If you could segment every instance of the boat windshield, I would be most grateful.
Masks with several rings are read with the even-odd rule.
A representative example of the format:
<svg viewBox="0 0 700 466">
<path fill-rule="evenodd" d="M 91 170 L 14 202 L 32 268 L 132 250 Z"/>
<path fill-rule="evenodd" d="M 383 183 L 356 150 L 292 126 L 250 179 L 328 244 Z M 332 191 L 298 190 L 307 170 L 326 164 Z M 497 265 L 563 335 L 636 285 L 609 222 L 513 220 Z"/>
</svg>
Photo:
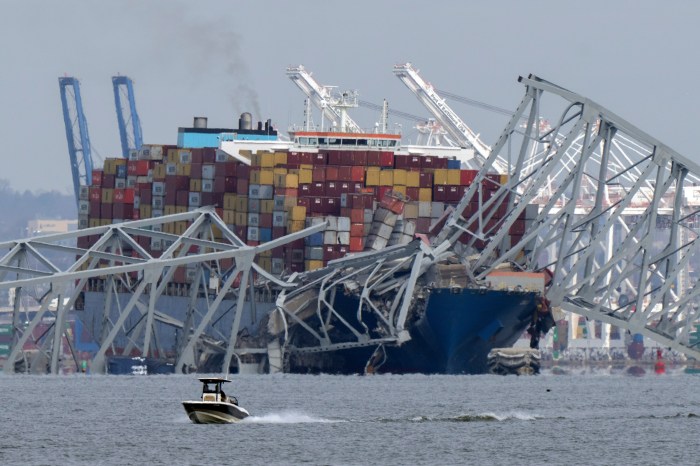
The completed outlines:
<svg viewBox="0 0 700 466">
<path fill-rule="evenodd" d="M 203 388 L 203 393 L 217 393 L 217 384 L 215 383 L 204 383 Z"/>
</svg>

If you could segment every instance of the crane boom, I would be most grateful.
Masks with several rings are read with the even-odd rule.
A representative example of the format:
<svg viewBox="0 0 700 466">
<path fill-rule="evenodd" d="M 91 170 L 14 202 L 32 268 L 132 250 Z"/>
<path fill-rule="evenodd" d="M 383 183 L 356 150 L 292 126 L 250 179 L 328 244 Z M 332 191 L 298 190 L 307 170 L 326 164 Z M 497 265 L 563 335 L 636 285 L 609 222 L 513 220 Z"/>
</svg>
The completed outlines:
<svg viewBox="0 0 700 466">
<path fill-rule="evenodd" d="M 421 102 L 434 116 L 443 126 L 453 138 L 461 144 L 471 147 L 474 149 L 479 160 L 484 161 L 488 158 L 491 149 L 479 139 L 477 135 L 469 128 L 438 94 L 433 87 L 423 79 L 410 63 L 394 65 L 393 73 L 412 91 Z"/>
<path fill-rule="evenodd" d="M 289 78 L 307 95 L 318 109 L 330 120 L 340 126 L 341 131 L 360 133 L 362 131 L 358 124 L 347 115 L 346 108 L 357 106 L 357 102 L 356 95 L 352 96 L 345 93 L 338 98 L 331 95 L 331 87 L 327 86 L 321 86 L 303 66 L 303 64 L 296 67 L 288 67 L 286 73 Z"/>
<path fill-rule="evenodd" d="M 124 76 L 116 76 L 112 78 L 115 103 L 123 157 L 128 158 L 131 150 L 139 149 L 142 145 L 142 133 L 140 120 L 137 114 L 132 80 L 128 77 Z M 122 101 L 123 96 L 127 101 L 128 107 L 126 107 Z"/>
<path fill-rule="evenodd" d="M 92 185 L 92 171 L 93 167 L 87 123 L 83 110 L 79 82 L 75 77 L 63 77 L 59 79 L 59 84 L 64 120 L 71 167 L 76 204 L 80 197 L 80 187 Z"/>
</svg>

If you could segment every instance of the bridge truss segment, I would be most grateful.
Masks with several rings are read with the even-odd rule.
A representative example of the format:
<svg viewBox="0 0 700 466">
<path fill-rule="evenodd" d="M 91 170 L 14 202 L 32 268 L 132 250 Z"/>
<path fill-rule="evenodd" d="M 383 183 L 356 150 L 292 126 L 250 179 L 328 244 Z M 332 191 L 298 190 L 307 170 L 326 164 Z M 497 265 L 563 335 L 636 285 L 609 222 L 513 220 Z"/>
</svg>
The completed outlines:
<svg viewBox="0 0 700 466">
<path fill-rule="evenodd" d="M 448 244 L 461 251 L 470 273 L 479 281 L 500 264 L 512 261 L 525 270 L 551 270 L 552 277 L 547 296 L 554 306 L 644 335 L 661 344 L 696 358 L 700 357 L 700 352 L 688 339 L 699 323 L 698 308 L 699 283 L 690 279 L 688 272 L 698 250 L 697 209 L 684 203 L 684 195 L 700 172 L 699 166 L 595 102 L 535 76 L 519 79 L 526 87 L 525 96 L 495 145 L 481 170 L 433 243 Z M 499 157 L 508 161 L 512 168 L 507 179 L 489 174 Z M 542 127 L 544 109 L 559 109 L 549 121 L 557 122 L 551 127 Z"/>
<path fill-rule="evenodd" d="M 67 311 L 82 308 L 80 302 L 91 288 L 98 288 L 103 297 L 101 331 L 97 337 L 99 348 L 90 365 L 93 372 L 104 372 L 107 354 L 118 354 L 116 348 L 121 346 L 121 354 L 163 357 L 164 351 L 157 340 L 156 323 L 179 329 L 180 339 L 176 356 L 178 372 L 194 367 L 203 348 L 212 348 L 224 354 L 225 368 L 242 349 L 236 348 L 243 308 L 249 290 L 252 298 L 253 279 L 271 282 L 282 288 L 298 286 L 294 282 L 278 280 L 253 263 L 257 255 L 324 229 L 323 223 L 255 247 L 248 246 L 237 237 L 218 216 L 213 208 L 206 207 L 189 212 L 1 243 L 0 250 L 5 251 L 0 260 L 0 289 L 14 289 L 13 340 L 9 357 L 4 367 L 4 372 L 13 373 L 17 362 L 29 365 L 23 350 L 25 343 L 33 340 L 39 349 L 30 361 L 35 368 L 41 358 L 50 361 L 49 372 L 59 373 L 60 348 L 66 332 Z M 172 291 L 173 277 L 183 266 L 192 275 L 191 285 L 184 289 L 191 298 L 184 320 L 175 318 L 170 309 L 158 309 L 159 298 Z M 221 331 L 212 324 L 231 310 L 230 327 Z M 39 336 L 35 330 L 52 315 L 52 324 Z M 234 299 L 233 310 L 221 306 L 223 299 Z M 27 303 L 36 303 L 35 309 L 26 310 Z M 203 297 L 205 306 L 194 306 Z M 171 232 L 179 228 L 185 229 L 179 235 Z M 81 246 L 88 237 L 90 246 Z M 124 344 L 115 345 L 118 338 Z"/>
</svg>

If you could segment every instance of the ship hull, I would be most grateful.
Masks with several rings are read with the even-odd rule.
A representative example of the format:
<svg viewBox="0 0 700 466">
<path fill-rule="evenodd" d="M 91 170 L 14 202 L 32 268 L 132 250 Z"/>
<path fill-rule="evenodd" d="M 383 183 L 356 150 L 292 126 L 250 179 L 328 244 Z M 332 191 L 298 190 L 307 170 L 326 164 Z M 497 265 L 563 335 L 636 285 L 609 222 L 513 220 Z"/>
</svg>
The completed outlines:
<svg viewBox="0 0 700 466">
<path fill-rule="evenodd" d="M 514 292 L 490 290 L 456 289 L 436 289 L 430 294 L 424 313 L 408 324 L 411 340 L 400 345 L 386 345 L 378 351 L 376 347 L 353 348 L 331 352 L 291 355 L 289 371 L 305 373 L 327 372 L 346 374 L 373 372 L 443 374 L 480 374 L 488 372 L 487 356 L 491 349 L 512 346 L 532 321 L 540 294 L 535 292 Z M 341 304 L 348 319 L 357 308 L 357 302 L 350 299 Z"/>
</svg>

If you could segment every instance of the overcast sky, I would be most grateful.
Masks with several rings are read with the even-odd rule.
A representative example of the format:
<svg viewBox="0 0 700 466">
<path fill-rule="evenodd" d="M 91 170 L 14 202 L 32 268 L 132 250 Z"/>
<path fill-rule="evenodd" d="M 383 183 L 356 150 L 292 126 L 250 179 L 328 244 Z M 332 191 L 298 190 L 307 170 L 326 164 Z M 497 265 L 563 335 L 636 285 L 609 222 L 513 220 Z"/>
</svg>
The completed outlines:
<svg viewBox="0 0 700 466">
<path fill-rule="evenodd" d="M 0 1 L 0 78 L 1 179 L 7 179 L 13 189 L 73 191 L 57 78 L 66 75 L 79 78 L 94 156 L 118 157 L 120 149 L 110 76 L 122 74 L 133 78 L 145 143 L 176 143 L 177 126 L 191 126 L 193 116 L 208 116 L 210 126 L 235 128 L 241 111 L 251 111 L 256 119 L 271 118 L 280 129 L 303 121 L 303 95 L 285 75 L 286 66 L 304 64 L 319 82 L 359 91 L 361 99 L 379 104 L 386 97 L 391 108 L 419 115 L 429 115 L 391 71 L 395 63 L 411 61 L 436 88 L 513 110 L 525 92 L 516 77 L 533 73 L 596 101 L 698 163 L 696 114 L 700 104 L 698 61 L 700 4 L 696 2 L 626 1 L 398 1 L 354 0 L 350 2 L 297 0 L 293 1 L 62 1 Z M 453 108 L 488 145 L 494 142 L 508 117 L 454 102 Z M 371 126 L 379 116 L 360 108 L 351 114 L 363 126 Z M 396 121 L 410 135 L 410 123 Z"/>
</svg>

